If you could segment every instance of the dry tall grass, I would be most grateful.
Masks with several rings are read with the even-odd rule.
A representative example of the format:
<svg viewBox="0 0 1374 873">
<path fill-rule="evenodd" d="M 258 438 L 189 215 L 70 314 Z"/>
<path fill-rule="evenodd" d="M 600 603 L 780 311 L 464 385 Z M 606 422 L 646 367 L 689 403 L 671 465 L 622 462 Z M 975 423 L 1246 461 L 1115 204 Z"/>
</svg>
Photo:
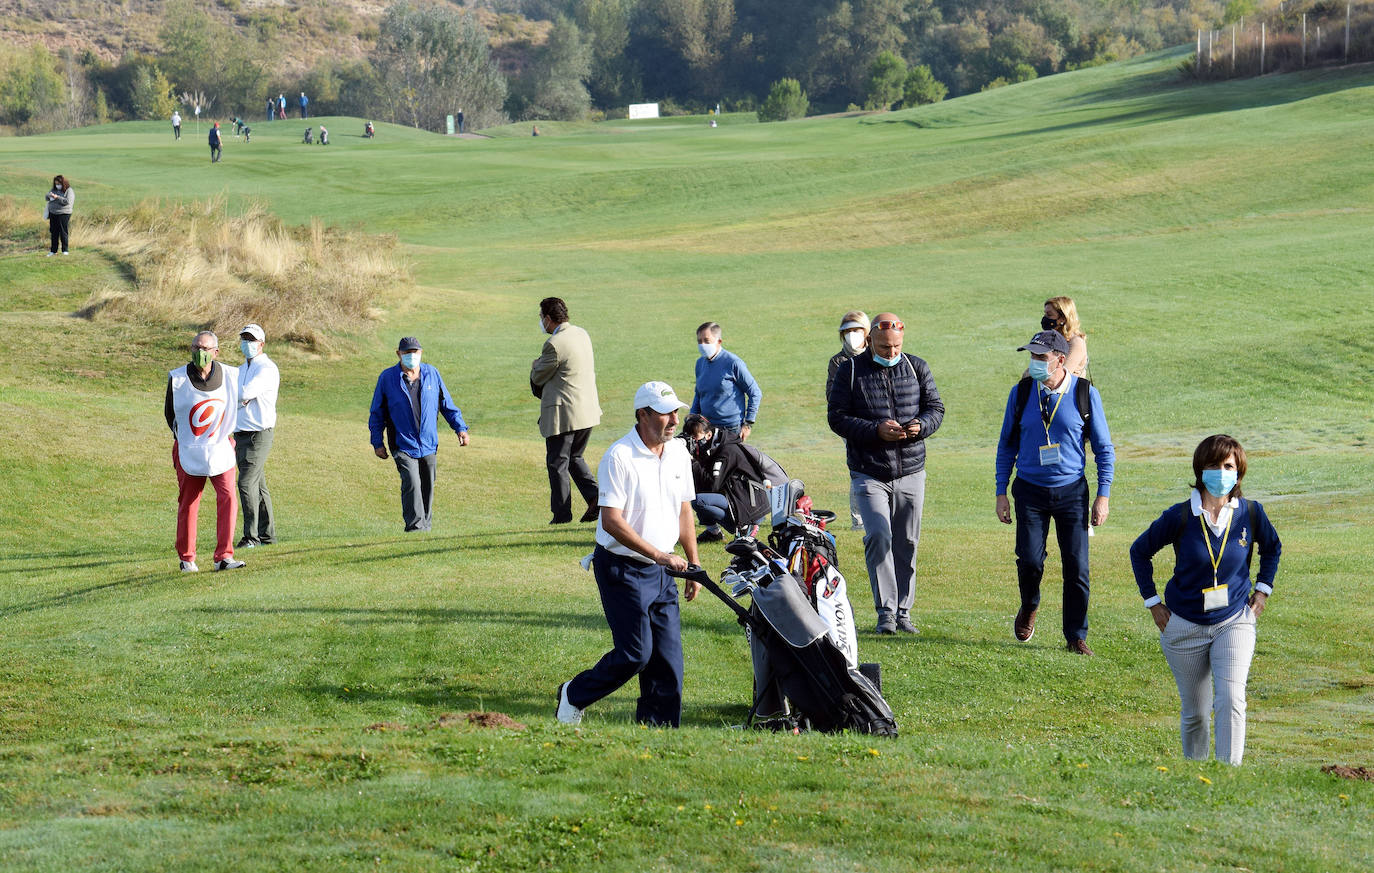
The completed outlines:
<svg viewBox="0 0 1374 873">
<path fill-rule="evenodd" d="M 145 201 L 125 212 L 74 217 L 73 237 L 84 247 L 101 249 L 130 270 L 131 286 L 105 288 L 92 294 L 79 314 L 91 318 L 119 318 L 208 328 L 228 336 L 250 321 L 261 324 L 270 336 L 289 340 L 313 351 L 324 352 L 337 345 L 339 335 L 355 331 L 378 314 L 372 303 L 409 280 L 408 270 L 398 255 L 396 238 L 327 227 L 315 218 L 309 227 L 288 227 L 261 204 L 251 204 L 241 213 L 231 213 L 223 197 L 187 203 Z"/>
</svg>

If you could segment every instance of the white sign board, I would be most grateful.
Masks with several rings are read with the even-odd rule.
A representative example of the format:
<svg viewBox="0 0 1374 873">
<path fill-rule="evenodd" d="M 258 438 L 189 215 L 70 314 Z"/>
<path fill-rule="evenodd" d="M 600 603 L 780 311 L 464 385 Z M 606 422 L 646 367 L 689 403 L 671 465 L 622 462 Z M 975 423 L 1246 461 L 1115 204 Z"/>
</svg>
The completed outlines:
<svg viewBox="0 0 1374 873">
<path fill-rule="evenodd" d="M 628 119 L 659 118 L 659 103 L 644 103 L 642 104 L 630 104 L 628 107 Z"/>
</svg>

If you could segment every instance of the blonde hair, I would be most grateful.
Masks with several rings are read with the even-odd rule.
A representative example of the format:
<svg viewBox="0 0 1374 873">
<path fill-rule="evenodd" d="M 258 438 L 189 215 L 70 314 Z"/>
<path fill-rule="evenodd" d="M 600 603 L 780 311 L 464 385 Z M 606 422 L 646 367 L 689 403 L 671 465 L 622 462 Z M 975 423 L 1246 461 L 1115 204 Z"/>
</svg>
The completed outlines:
<svg viewBox="0 0 1374 873">
<path fill-rule="evenodd" d="M 844 314 L 841 320 L 841 326 L 850 322 L 856 322 L 861 323 L 864 329 L 865 333 L 868 333 L 871 327 L 871 321 L 869 317 L 866 313 L 860 310 L 852 310 Z"/>
<path fill-rule="evenodd" d="M 1044 304 L 1052 306 L 1060 314 L 1064 324 L 1061 334 L 1067 339 L 1072 339 L 1076 336 L 1085 336 L 1078 317 L 1074 300 L 1070 297 L 1064 296 L 1058 296 L 1046 300 Z"/>
</svg>

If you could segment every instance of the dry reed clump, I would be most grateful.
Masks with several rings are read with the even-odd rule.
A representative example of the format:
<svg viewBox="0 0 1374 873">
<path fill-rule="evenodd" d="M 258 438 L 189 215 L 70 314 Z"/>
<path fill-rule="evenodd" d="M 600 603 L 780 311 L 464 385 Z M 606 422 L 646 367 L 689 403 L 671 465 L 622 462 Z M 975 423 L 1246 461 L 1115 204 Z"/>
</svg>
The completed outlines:
<svg viewBox="0 0 1374 873">
<path fill-rule="evenodd" d="M 251 204 L 240 214 L 231 214 L 222 196 L 202 202 L 180 203 L 145 201 L 122 213 L 74 217 L 73 239 L 104 251 L 129 268 L 132 288 L 104 288 L 94 293 L 78 314 L 88 318 L 105 317 L 204 327 L 228 336 L 250 321 L 262 325 L 271 337 L 286 339 L 316 353 L 333 349 L 339 334 L 355 331 L 377 314 L 372 302 L 410 279 L 397 252 L 396 238 L 327 227 L 315 218 L 308 227 L 289 227 L 260 204 Z"/>
</svg>

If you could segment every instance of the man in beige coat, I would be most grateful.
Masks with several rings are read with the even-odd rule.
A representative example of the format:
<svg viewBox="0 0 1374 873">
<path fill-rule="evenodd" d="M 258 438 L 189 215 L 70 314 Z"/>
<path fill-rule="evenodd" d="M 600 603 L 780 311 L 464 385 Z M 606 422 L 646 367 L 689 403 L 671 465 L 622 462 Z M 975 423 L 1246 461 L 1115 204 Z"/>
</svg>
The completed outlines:
<svg viewBox="0 0 1374 873">
<path fill-rule="evenodd" d="M 550 297 L 540 302 L 540 328 L 550 336 L 545 343 L 541 355 L 532 364 L 530 379 L 532 392 L 541 399 L 539 426 L 546 443 L 546 460 L 551 492 L 552 524 L 570 523 L 573 519 L 569 476 L 588 506 L 580 521 L 595 521 L 598 516 L 598 490 L 596 480 L 583 457 L 591 429 L 600 422 L 601 413 L 595 380 L 593 350 L 587 331 L 568 323 L 568 309 L 562 298 Z"/>
</svg>

